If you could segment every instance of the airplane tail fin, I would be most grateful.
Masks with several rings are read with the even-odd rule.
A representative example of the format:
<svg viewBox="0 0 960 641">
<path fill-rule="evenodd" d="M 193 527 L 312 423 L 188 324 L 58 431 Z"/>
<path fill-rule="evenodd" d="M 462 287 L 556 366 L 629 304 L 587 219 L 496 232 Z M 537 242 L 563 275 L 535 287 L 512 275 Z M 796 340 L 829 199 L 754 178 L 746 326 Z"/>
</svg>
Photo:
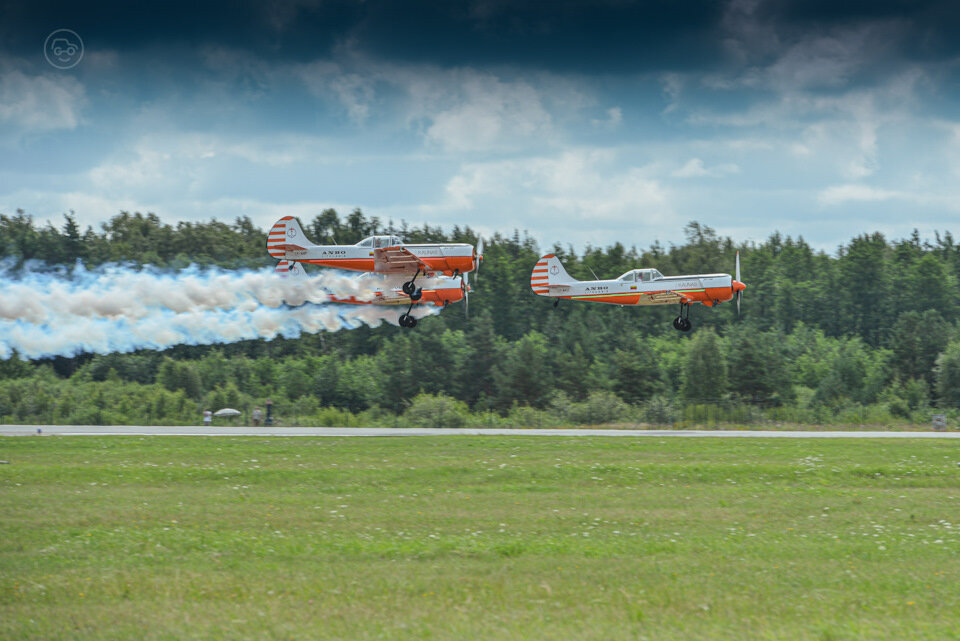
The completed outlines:
<svg viewBox="0 0 960 641">
<path fill-rule="evenodd" d="M 314 245 L 306 237 L 297 219 L 292 216 L 285 216 L 276 222 L 268 234 L 267 245 L 267 252 L 276 259 L 284 259 L 288 250 L 302 250 Z"/>
<path fill-rule="evenodd" d="M 307 276 L 306 271 L 300 263 L 295 261 L 282 260 L 277 263 L 274 272 L 282 277 L 303 278 Z"/>
<path fill-rule="evenodd" d="M 533 270 L 531 276 L 531 287 L 535 293 L 543 295 L 550 295 L 550 288 L 573 284 L 579 282 L 568 274 L 559 259 L 553 254 L 549 254 L 540 258 Z"/>
</svg>

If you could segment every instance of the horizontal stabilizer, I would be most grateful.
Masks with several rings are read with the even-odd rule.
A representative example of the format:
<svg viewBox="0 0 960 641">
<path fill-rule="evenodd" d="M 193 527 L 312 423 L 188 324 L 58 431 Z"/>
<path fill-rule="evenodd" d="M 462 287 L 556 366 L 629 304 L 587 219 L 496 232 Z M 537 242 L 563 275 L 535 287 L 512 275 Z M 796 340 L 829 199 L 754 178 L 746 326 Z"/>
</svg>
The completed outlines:
<svg viewBox="0 0 960 641">
<path fill-rule="evenodd" d="M 301 264 L 295 261 L 282 260 L 278 262 L 275 268 L 275 272 L 282 277 L 305 278 L 307 275 L 305 270 Z"/>
</svg>

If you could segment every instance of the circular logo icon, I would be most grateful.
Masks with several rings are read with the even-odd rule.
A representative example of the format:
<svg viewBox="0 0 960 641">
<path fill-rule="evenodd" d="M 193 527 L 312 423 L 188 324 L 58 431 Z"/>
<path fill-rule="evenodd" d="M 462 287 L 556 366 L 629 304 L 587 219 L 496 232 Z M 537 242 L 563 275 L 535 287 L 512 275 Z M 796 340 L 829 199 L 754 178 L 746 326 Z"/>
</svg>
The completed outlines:
<svg viewBox="0 0 960 641">
<path fill-rule="evenodd" d="M 559 269 L 556 265 L 552 265 L 550 269 L 550 273 L 554 275 L 558 274 L 559 270 Z"/>
<path fill-rule="evenodd" d="M 57 29 L 48 35 L 44 44 L 44 55 L 49 64 L 58 69 L 69 69 L 77 65 L 83 57 L 84 47 L 82 40 L 77 33 L 69 29 Z"/>
<path fill-rule="evenodd" d="M 294 228 L 288 228 L 287 230 L 287 234 L 289 237 L 293 237 L 297 235 L 297 230 Z"/>
</svg>

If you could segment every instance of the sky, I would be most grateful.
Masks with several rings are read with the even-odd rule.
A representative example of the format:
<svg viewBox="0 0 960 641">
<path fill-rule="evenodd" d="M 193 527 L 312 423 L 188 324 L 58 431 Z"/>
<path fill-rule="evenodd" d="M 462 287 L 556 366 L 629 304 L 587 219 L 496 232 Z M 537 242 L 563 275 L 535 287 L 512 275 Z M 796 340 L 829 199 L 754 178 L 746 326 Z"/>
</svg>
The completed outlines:
<svg viewBox="0 0 960 641">
<path fill-rule="evenodd" d="M 308 220 L 330 206 L 345 214 L 355 208 L 394 224 L 468 225 L 483 234 L 527 231 L 542 247 L 680 244 L 688 221 L 698 221 L 737 241 L 762 242 L 776 231 L 830 252 L 857 235 L 879 231 L 892 239 L 960 230 L 960 10 L 954 2 L 861 0 L 575 1 L 276 0 L 272 2 L 30 3 L 0 2 L 0 214 L 19 209 L 60 227 L 65 212 L 74 211 L 81 225 L 96 227 L 121 211 L 154 212 L 167 222 L 249 217 L 264 230 L 284 214 Z M 82 40 L 82 58 L 50 53 L 66 28 Z"/>
</svg>

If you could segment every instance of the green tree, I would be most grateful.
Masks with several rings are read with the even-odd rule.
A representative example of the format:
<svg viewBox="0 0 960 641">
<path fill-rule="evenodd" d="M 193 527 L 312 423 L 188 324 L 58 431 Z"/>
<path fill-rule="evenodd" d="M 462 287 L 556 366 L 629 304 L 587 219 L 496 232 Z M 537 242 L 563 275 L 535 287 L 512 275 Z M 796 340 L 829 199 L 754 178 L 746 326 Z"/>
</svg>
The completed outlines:
<svg viewBox="0 0 960 641">
<path fill-rule="evenodd" d="M 548 365 L 546 338 L 535 330 L 508 347 L 494 369 L 494 378 L 496 385 L 496 394 L 499 407 L 505 409 L 510 407 L 513 403 L 543 407 L 553 386 L 553 377 Z"/>
<path fill-rule="evenodd" d="M 648 340 L 636 336 L 627 349 L 616 349 L 611 358 L 612 374 L 614 379 L 613 390 L 619 397 L 631 403 L 636 404 L 645 401 L 662 390 L 661 374 L 655 354 Z"/>
<path fill-rule="evenodd" d="M 430 394 L 420 394 L 414 398 L 403 415 L 403 422 L 410 427 L 424 427 L 457 428 L 465 426 L 469 415 L 469 411 L 465 403 L 443 394 L 434 395 Z"/>
<path fill-rule="evenodd" d="M 720 348 L 720 342 L 715 332 L 708 328 L 696 333 L 691 341 L 682 372 L 682 382 L 680 391 L 683 398 L 689 401 L 708 401 L 721 399 L 727 390 L 727 369 L 725 360 Z"/>
<path fill-rule="evenodd" d="M 161 364 L 157 376 L 157 382 L 170 391 L 182 390 L 190 398 L 199 400 L 203 394 L 203 389 L 200 378 L 195 365 L 189 362 L 178 362 L 166 357 Z"/>
<path fill-rule="evenodd" d="M 890 264 L 886 259 L 889 252 L 888 246 L 882 234 L 876 233 L 855 238 L 842 252 L 839 261 L 841 280 L 840 299 L 846 302 L 846 315 L 849 324 L 846 330 L 854 332 L 871 345 L 878 345 L 883 337 L 888 311 L 888 301 L 891 287 Z"/>
<path fill-rule="evenodd" d="M 757 403 L 764 402 L 778 405 L 793 398 L 791 381 L 786 366 L 782 337 L 777 332 L 761 333 L 751 328 L 741 328 L 731 334 L 727 358 L 730 388 L 738 397 Z"/>
<path fill-rule="evenodd" d="M 944 351 L 936 360 L 935 370 L 936 386 L 938 398 L 938 403 L 941 408 L 951 408 L 960 407 L 960 341 L 954 341 L 949 344 Z"/>
<path fill-rule="evenodd" d="M 897 376 L 904 380 L 913 379 L 921 379 L 931 386 L 933 382 L 933 370 L 937 356 L 945 349 L 951 338 L 952 330 L 938 310 L 930 309 L 923 312 L 911 311 L 905 312 L 899 316 L 891 331 L 887 344 L 892 352 L 891 365 Z"/>
</svg>

